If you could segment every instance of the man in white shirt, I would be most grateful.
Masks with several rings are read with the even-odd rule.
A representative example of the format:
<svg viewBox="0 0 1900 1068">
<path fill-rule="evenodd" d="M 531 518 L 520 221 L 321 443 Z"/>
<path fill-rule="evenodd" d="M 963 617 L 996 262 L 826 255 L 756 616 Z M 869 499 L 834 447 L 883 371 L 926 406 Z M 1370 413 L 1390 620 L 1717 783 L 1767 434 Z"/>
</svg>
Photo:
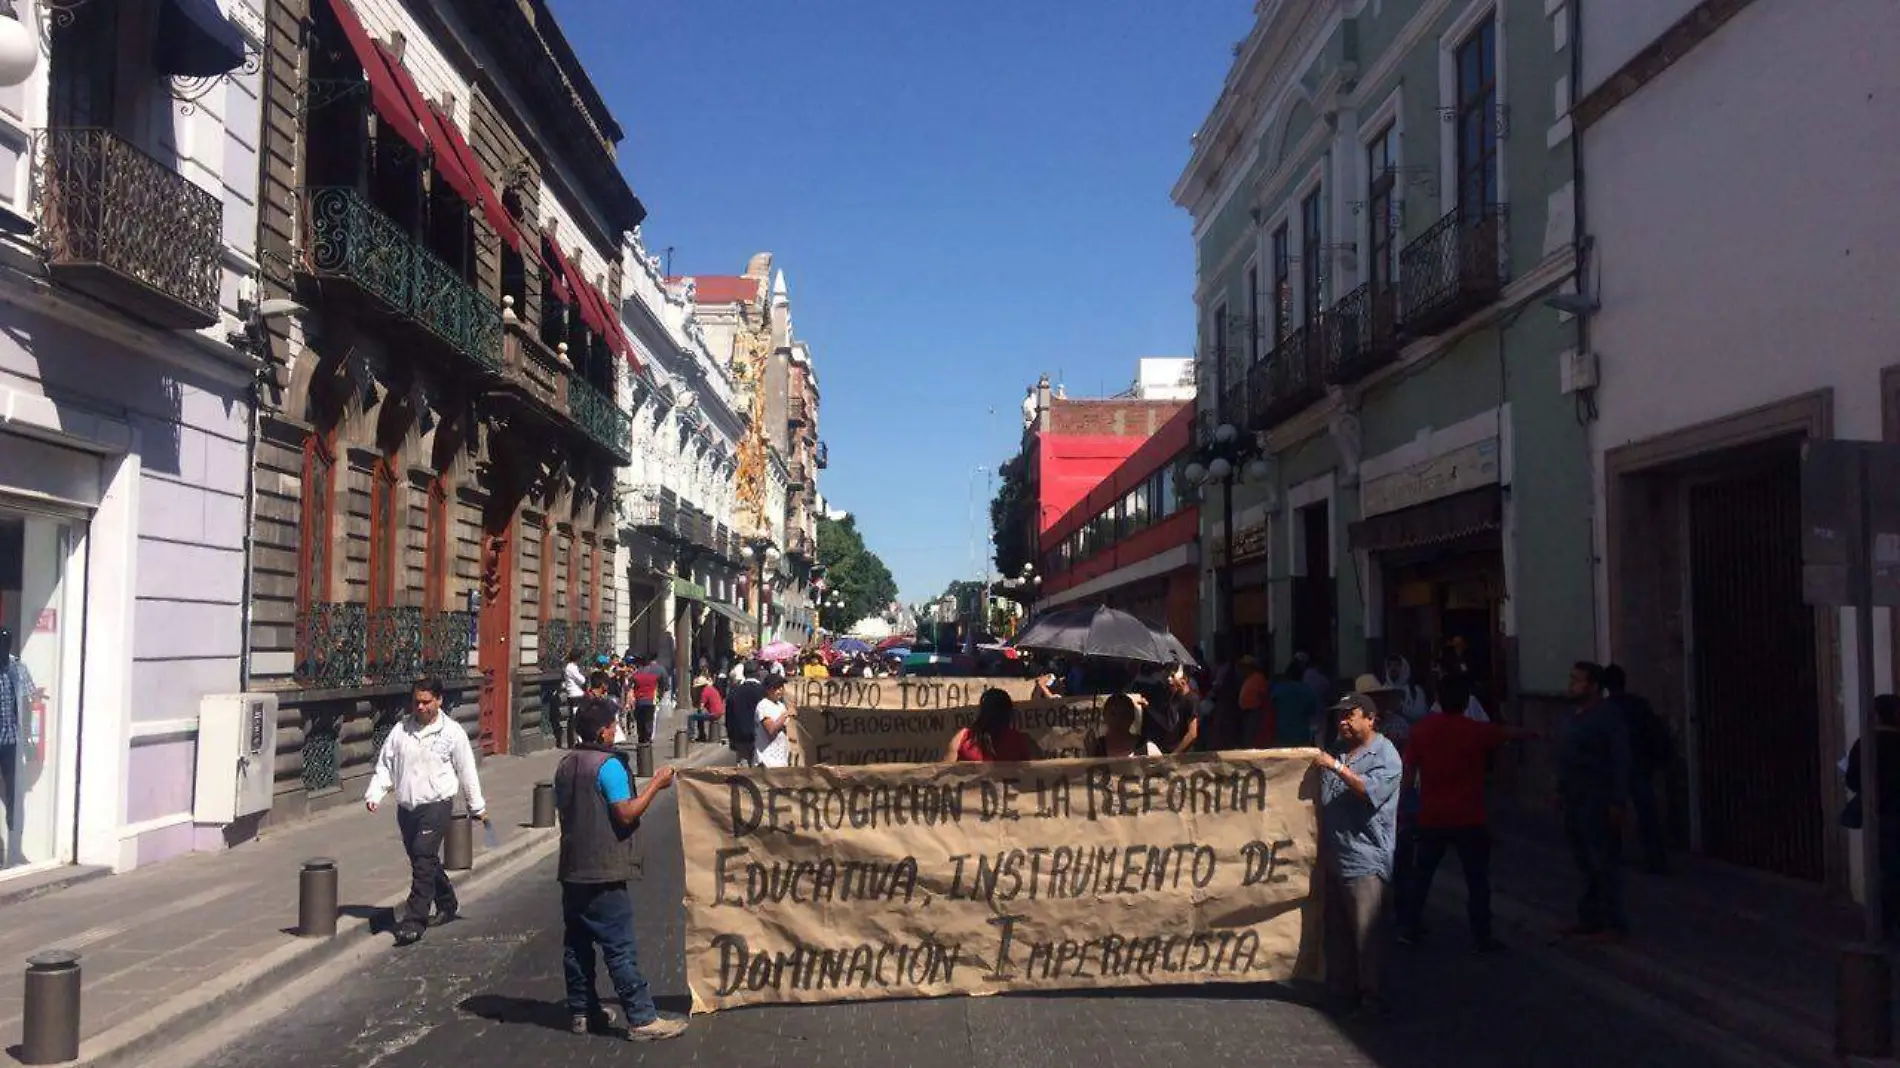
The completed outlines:
<svg viewBox="0 0 1900 1068">
<path fill-rule="evenodd" d="M 756 713 L 758 726 L 755 740 L 757 764 L 763 767 L 787 767 L 790 763 L 789 725 L 796 713 L 785 699 L 786 680 L 783 676 L 773 675 L 764 679 L 764 693 L 758 702 Z"/>
<path fill-rule="evenodd" d="M 405 851 L 412 864 L 412 888 L 396 931 L 397 945 L 409 945 L 421 939 L 434 905 L 436 925 L 454 920 L 459 910 L 454 890 L 441 862 L 441 849 L 451 821 L 454 794 L 463 791 L 471 819 L 485 819 L 486 811 L 472 748 L 464 728 L 442 712 L 443 683 L 434 677 L 419 680 L 413 690 L 413 711 L 392 729 L 380 751 L 365 797 L 366 808 L 374 814 L 393 787 L 398 805 L 398 824 Z"/>
</svg>

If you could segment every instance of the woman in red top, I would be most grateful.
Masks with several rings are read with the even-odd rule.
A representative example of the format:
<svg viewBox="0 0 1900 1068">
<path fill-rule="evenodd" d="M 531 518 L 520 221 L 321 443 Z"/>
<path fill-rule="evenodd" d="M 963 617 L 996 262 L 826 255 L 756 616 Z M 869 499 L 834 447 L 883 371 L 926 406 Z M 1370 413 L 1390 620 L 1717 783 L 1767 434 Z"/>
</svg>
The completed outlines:
<svg viewBox="0 0 1900 1068">
<path fill-rule="evenodd" d="M 1012 698 L 1002 689 L 990 688 L 982 694 L 975 719 L 970 726 L 959 730 L 952 738 L 945 755 L 946 762 L 1009 762 L 1039 759 L 1040 755 L 1033 741 L 1014 726 L 1014 708 Z"/>
</svg>

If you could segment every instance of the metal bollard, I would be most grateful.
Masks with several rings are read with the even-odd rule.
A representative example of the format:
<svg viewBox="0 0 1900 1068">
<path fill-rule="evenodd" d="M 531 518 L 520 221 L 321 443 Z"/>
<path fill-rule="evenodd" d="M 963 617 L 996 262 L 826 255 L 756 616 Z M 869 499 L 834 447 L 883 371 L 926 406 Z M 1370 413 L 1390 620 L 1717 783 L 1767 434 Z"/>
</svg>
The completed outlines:
<svg viewBox="0 0 1900 1068">
<path fill-rule="evenodd" d="M 673 758 L 677 760 L 686 757 L 688 744 L 688 731 L 684 728 L 675 730 L 673 746 Z"/>
<path fill-rule="evenodd" d="M 332 858 L 313 858 L 305 861 L 299 876 L 299 912 L 298 933 L 300 937 L 330 937 L 336 933 L 338 912 L 338 871 Z"/>
<path fill-rule="evenodd" d="M 552 782 L 540 782 L 535 785 L 533 793 L 531 825 L 536 828 L 544 828 L 553 827 L 556 822 L 556 816 L 554 786 Z"/>
<path fill-rule="evenodd" d="M 54 949 L 29 957 L 24 989 L 23 1030 L 20 1059 L 24 1065 L 56 1064 L 78 1059 L 81 989 L 80 955 L 70 950 Z"/>
<path fill-rule="evenodd" d="M 639 778 L 650 778 L 653 773 L 653 757 L 651 743 L 639 743 L 636 749 L 636 773 Z"/>
<path fill-rule="evenodd" d="M 444 844 L 443 861 L 445 869 L 452 871 L 465 871 L 472 868 L 473 853 L 472 824 L 471 818 L 466 812 L 453 815 Z"/>
<path fill-rule="evenodd" d="M 1836 1053 L 1844 1057 L 1886 1058 L 1893 1052 L 1892 1003 L 1892 972 L 1882 947 L 1866 945 L 1842 946 L 1837 964 Z"/>
</svg>

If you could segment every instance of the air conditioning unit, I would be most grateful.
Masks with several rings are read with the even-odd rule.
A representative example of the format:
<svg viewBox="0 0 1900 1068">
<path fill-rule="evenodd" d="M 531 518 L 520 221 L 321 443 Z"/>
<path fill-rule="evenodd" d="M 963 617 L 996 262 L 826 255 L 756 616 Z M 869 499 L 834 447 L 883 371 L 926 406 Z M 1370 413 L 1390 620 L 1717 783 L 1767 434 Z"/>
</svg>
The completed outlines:
<svg viewBox="0 0 1900 1068">
<path fill-rule="evenodd" d="M 270 809 L 273 797 L 276 736 L 279 708 L 277 695 L 245 693 L 206 696 L 201 701 L 193 820 L 199 823 L 223 825 Z"/>
</svg>

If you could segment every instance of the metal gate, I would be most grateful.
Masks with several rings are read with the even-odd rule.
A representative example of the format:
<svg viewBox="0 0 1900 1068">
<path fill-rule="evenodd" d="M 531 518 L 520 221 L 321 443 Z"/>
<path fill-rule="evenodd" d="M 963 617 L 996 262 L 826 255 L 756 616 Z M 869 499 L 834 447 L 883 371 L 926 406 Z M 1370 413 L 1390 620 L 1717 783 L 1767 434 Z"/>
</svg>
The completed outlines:
<svg viewBox="0 0 1900 1068">
<path fill-rule="evenodd" d="M 1688 522 L 1694 738 L 1702 845 L 1708 855 L 1745 866 L 1815 881 L 1824 879 L 1824 838 L 1814 613 L 1802 600 L 1799 454 L 1786 448 L 1688 488 Z"/>
</svg>

